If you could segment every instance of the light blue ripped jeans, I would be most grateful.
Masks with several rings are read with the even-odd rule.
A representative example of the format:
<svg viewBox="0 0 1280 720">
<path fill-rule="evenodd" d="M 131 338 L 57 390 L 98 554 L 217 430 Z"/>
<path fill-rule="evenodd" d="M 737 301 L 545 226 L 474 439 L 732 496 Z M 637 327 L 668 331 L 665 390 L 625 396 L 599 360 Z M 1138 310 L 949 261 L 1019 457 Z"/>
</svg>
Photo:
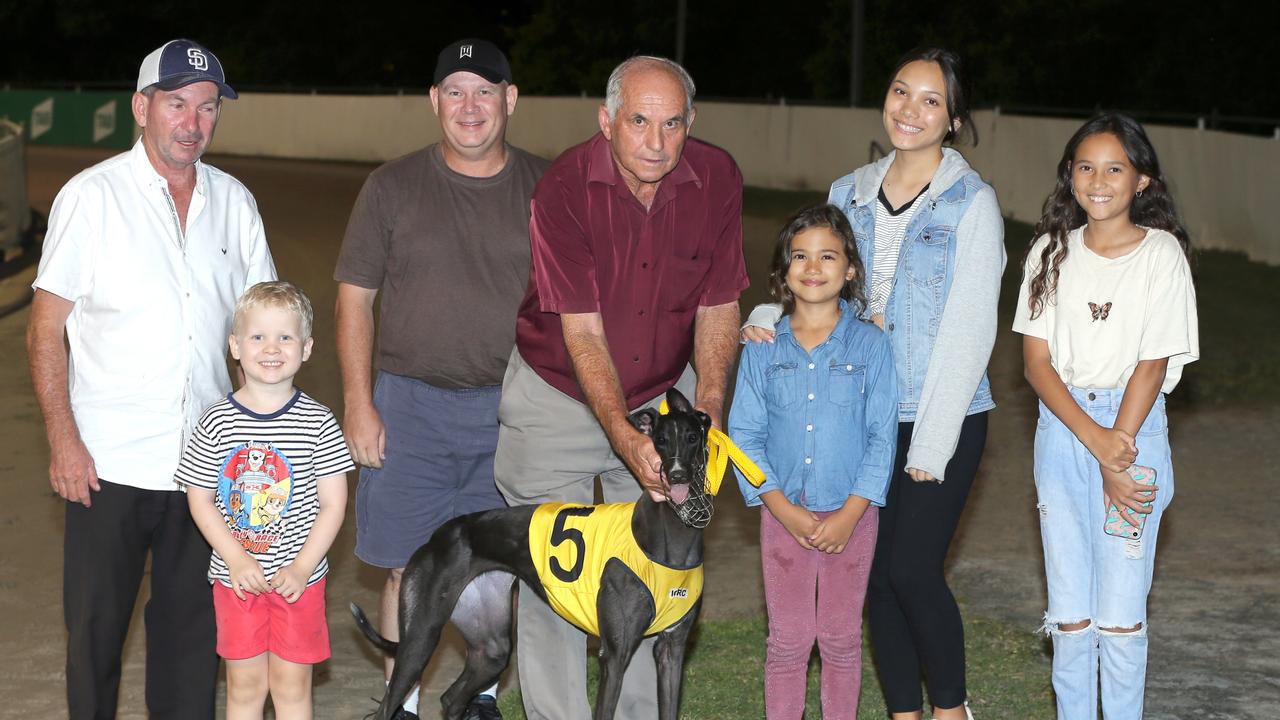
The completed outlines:
<svg viewBox="0 0 1280 720">
<path fill-rule="evenodd" d="M 1097 720 L 1099 678 L 1104 719 L 1142 718 L 1147 656 L 1147 598 L 1151 587 L 1157 538 L 1162 516 L 1174 493 L 1174 477 L 1169 446 L 1164 394 L 1160 394 L 1136 437 L 1138 452 L 1136 464 L 1155 468 L 1158 493 L 1139 540 L 1128 540 L 1104 534 L 1105 511 L 1100 466 L 1091 453 L 1042 402 L 1034 448 L 1034 464 L 1049 600 L 1044 624 L 1053 642 L 1052 682 L 1056 695 L 1059 720 Z M 1123 395 L 1123 388 L 1107 390 L 1068 387 L 1073 398 L 1090 417 L 1104 427 L 1113 427 Z M 1087 620 L 1090 626 L 1078 631 L 1061 631 L 1058 626 Z M 1132 628 L 1140 623 L 1142 629 L 1129 633 L 1111 632 L 1105 628 Z"/>
</svg>

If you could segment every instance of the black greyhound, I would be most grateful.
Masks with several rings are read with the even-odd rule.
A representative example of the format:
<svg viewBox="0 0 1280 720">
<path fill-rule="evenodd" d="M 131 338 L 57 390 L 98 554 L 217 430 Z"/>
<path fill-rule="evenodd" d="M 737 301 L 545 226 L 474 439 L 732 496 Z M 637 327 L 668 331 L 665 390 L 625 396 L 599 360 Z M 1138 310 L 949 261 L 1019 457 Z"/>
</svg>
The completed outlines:
<svg viewBox="0 0 1280 720">
<path fill-rule="evenodd" d="M 379 636 L 358 606 L 350 606 L 360 628 L 375 645 L 396 659 L 392 677 L 374 719 L 389 720 L 418 679 L 437 646 L 443 626 L 451 617 L 469 646 L 463 672 L 441 697 L 445 720 L 461 719 L 469 698 L 494 683 L 507 665 L 511 649 L 512 583 L 519 578 L 544 600 L 548 600 L 530 544 L 530 527 L 539 506 L 523 506 L 468 514 L 444 523 L 412 557 L 404 570 L 400 594 L 399 644 Z M 670 486 L 667 503 L 654 502 L 646 492 L 634 505 L 630 525 L 632 536 L 647 559 L 666 568 L 697 571 L 697 594 L 687 612 L 665 628 L 655 628 L 655 593 L 627 564 L 615 557 L 605 562 L 599 571 L 598 618 L 601 672 L 595 714 L 597 720 L 613 718 L 625 670 L 644 636 L 657 633 L 654 652 L 657 667 L 659 719 L 677 719 L 685 645 L 699 611 L 703 549 L 702 529 L 709 523 L 713 506 L 706 485 L 707 443 L 711 417 L 697 410 L 674 388 L 667 393 L 668 414 L 646 408 L 631 415 L 632 424 L 651 438 L 662 460 L 662 474 Z M 549 566 L 564 581 L 575 568 L 581 572 L 585 543 L 581 532 L 563 527 L 565 511 L 559 513 L 551 544 L 576 544 L 576 562 L 568 572 L 553 558 Z M 590 514 L 580 508 L 572 514 Z M 683 589 L 670 590 L 673 598 Z"/>
</svg>

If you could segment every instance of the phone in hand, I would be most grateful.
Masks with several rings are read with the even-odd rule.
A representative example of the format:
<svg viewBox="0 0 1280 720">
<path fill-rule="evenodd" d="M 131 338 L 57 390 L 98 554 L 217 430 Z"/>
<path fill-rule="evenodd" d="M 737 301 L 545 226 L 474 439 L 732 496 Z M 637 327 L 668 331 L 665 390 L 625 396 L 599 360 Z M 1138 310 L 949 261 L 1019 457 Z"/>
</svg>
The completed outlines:
<svg viewBox="0 0 1280 720">
<path fill-rule="evenodd" d="M 1127 539 L 1139 539 L 1148 514 L 1137 514 L 1138 527 L 1130 524 L 1121 513 L 1115 503 L 1110 502 L 1104 526 L 1104 532 L 1109 535 Z M 1128 467 L 1127 472 L 1134 481 L 1142 485 L 1149 486 L 1154 485 L 1156 478 L 1156 471 L 1152 468 L 1135 464 Z M 1151 501 L 1142 504 L 1146 509 L 1152 505 Z"/>
</svg>

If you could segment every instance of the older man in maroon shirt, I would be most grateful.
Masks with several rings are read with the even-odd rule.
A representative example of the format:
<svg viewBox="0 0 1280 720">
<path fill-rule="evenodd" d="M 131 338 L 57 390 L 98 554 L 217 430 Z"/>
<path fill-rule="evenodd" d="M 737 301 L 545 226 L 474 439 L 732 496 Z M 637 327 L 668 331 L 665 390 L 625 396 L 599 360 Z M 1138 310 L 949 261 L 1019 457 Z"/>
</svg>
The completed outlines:
<svg viewBox="0 0 1280 720">
<path fill-rule="evenodd" d="M 657 500 L 666 499 L 658 455 L 650 440 L 627 422 L 630 411 L 658 405 L 668 388 L 677 387 L 720 424 L 728 376 L 737 347 L 738 297 L 748 283 L 742 251 L 741 174 L 730 155 L 687 135 L 694 119 L 692 80 L 681 66 L 664 58 L 634 57 L 617 66 L 609 80 L 605 105 L 599 109 L 600 134 L 560 155 L 539 182 L 531 202 L 532 279 L 518 316 L 517 345 L 504 379 L 495 478 L 511 505 L 558 501 L 593 503 L 595 477 L 599 475 L 605 502 L 628 502 L 638 498 L 637 482 Z M 590 716 L 585 690 L 585 637 L 522 586 L 517 657 L 526 712 L 530 719 L 587 720 Z M 650 640 L 635 653 L 625 679 L 618 718 L 656 718 L 656 681 Z"/>
</svg>

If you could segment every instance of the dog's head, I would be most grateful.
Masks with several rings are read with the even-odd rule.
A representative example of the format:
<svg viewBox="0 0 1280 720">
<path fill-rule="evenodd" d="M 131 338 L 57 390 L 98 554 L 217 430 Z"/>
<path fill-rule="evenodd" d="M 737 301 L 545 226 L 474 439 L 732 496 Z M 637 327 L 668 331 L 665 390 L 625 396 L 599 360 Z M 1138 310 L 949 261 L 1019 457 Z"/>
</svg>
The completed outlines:
<svg viewBox="0 0 1280 720">
<path fill-rule="evenodd" d="M 644 409 L 632 414 L 631 421 L 638 430 L 651 438 L 661 459 L 661 474 L 669 485 L 668 502 L 683 522 L 691 527 L 702 528 L 709 523 L 714 507 L 706 484 L 707 436 L 712 424 L 710 416 L 695 409 L 682 393 L 673 388 L 667 394 L 668 413 L 664 415 L 653 409 Z"/>
</svg>

